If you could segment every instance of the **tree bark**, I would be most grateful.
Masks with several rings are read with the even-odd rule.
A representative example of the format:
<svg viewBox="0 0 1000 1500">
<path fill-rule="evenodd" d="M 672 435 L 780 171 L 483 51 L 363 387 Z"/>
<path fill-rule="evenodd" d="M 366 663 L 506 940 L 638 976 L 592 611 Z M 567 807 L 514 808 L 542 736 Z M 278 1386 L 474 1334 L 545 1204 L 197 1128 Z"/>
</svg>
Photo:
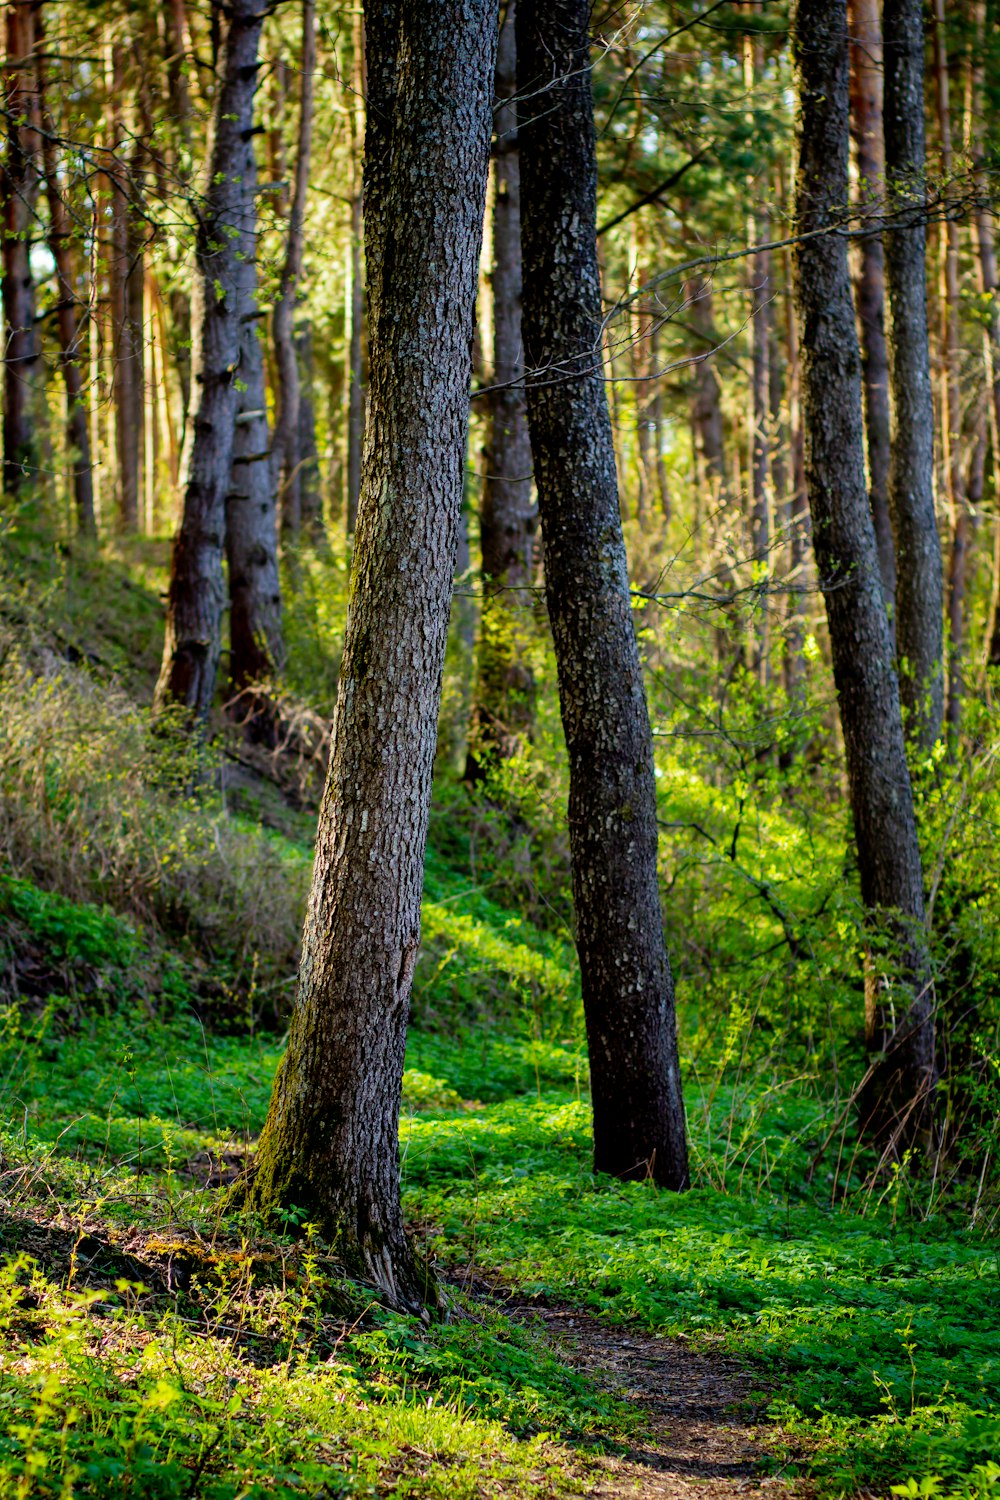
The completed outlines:
<svg viewBox="0 0 1000 1500">
<path fill-rule="evenodd" d="M 312 134 L 316 52 L 315 31 L 315 0 L 302 0 L 302 29 L 300 107 L 294 190 L 289 215 L 285 260 L 273 313 L 272 326 L 277 375 L 275 427 L 272 442 L 272 479 L 281 496 L 282 530 L 292 537 L 299 534 L 302 516 L 300 457 L 298 449 L 300 383 L 295 344 L 294 319 L 298 285 L 303 260 Z"/>
<path fill-rule="evenodd" d="M 945 228 L 942 307 L 943 385 L 943 431 L 951 529 L 948 587 L 949 652 L 946 718 L 951 736 L 957 735 L 961 721 L 961 706 L 964 688 L 962 664 L 965 638 L 966 592 L 972 521 L 967 504 L 962 458 L 960 366 L 961 354 L 959 251 L 959 223 L 950 213 Z M 952 139 L 949 78 L 943 0 L 934 0 L 934 60 L 935 90 L 945 195 L 950 196 L 950 184 L 954 168 Z"/>
<path fill-rule="evenodd" d="M 534 720 L 535 689 L 527 627 L 531 617 L 532 551 L 536 520 L 532 497 L 532 465 L 524 383 L 521 306 L 522 288 L 520 193 L 516 106 L 515 0 L 508 1 L 499 41 L 496 72 L 492 273 L 493 341 L 484 478 L 480 508 L 482 598 L 474 705 L 471 714 L 466 778 L 474 782 L 488 775 L 491 763 L 510 759 L 530 736 Z"/>
<path fill-rule="evenodd" d="M 896 630 L 901 700 L 907 713 L 906 736 L 918 749 L 927 750 L 938 738 L 942 725 L 944 688 L 942 666 L 943 604 L 942 559 L 934 508 L 933 485 L 934 430 L 927 327 L 926 267 L 923 19 L 922 0 L 885 0 L 883 22 L 885 158 L 889 221 L 885 236 L 885 268 L 890 310 L 889 366 L 892 437 L 888 495 L 896 552 Z"/>
<path fill-rule="evenodd" d="M 365 136 L 365 43 L 364 24 L 360 13 L 355 22 L 353 68 L 352 72 L 353 98 L 348 104 L 353 182 L 351 207 L 349 333 L 346 489 L 346 532 L 349 540 L 354 537 L 360 492 L 364 426 L 363 342 L 364 296 L 362 261 L 364 232 L 361 169 L 362 142 Z"/>
<path fill-rule="evenodd" d="M 864 403 L 870 503 L 877 542 L 883 593 L 890 621 L 890 634 L 895 643 L 896 564 L 888 495 L 890 452 L 889 368 L 885 336 L 885 281 L 883 244 L 880 236 L 873 233 L 861 241 L 856 296 L 861 335 Z M 885 158 L 882 111 L 882 38 L 877 0 L 850 0 L 849 17 L 851 40 L 850 63 L 851 125 L 856 151 L 859 202 L 863 217 L 880 216 L 885 203 Z"/>
<path fill-rule="evenodd" d="M 876 542 L 865 484 L 860 361 L 845 241 L 838 233 L 805 238 L 842 221 L 848 202 L 848 42 L 846 0 L 799 0 L 794 36 L 800 103 L 796 219 L 801 239 L 795 254 L 796 296 L 802 332 L 806 473 L 817 567 L 825 601 L 846 755 L 863 903 L 871 923 L 873 950 L 866 974 L 866 1035 L 871 1075 L 860 1094 L 862 1127 L 885 1149 L 897 1150 L 919 1138 L 929 1115 L 935 1071 L 931 975 L 925 930 L 921 862 L 905 750 L 898 688 L 881 588 Z"/>
<path fill-rule="evenodd" d="M 143 402 L 144 368 L 143 310 L 144 259 L 143 227 L 132 200 L 136 190 L 131 164 L 136 152 L 130 154 L 130 164 L 126 166 L 120 102 L 125 90 L 124 43 L 116 42 L 112 50 L 113 137 L 115 157 L 110 174 L 112 206 L 112 249 L 108 267 L 112 321 L 113 384 L 119 529 L 128 533 L 139 530 L 139 501 L 144 441 Z"/>
<path fill-rule="evenodd" d="M 6 116 L 6 154 L 1 185 L 3 217 L 2 240 L 3 264 L 2 295 L 4 324 L 3 469 L 3 495 L 13 504 L 38 480 L 39 442 L 35 407 L 39 360 L 34 283 L 30 262 L 34 210 L 39 188 L 38 153 L 34 91 L 34 6 L 11 0 L 6 11 L 7 70 L 4 75 L 4 104 Z"/>
<path fill-rule="evenodd" d="M 759 590 L 754 609 L 754 668 L 764 685 L 769 677 L 769 589 L 771 537 L 771 452 L 769 370 L 772 289 L 770 251 L 757 250 L 749 263 L 752 338 L 752 369 L 749 410 L 751 495 L 751 552 L 755 567 L 755 582 Z M 763 67 L 762 45 L 749 33 L 743 35 L 743 73 L 746 95 L 750 99 Z M 764 245 L 770 238 L 770 219 L 766 208 L 759 206 L 748 215 L 748 239 Z M 747 182 L 749 201 L 759 200 L 760 186 L 753 172 Z M 759 9 L 759 0 L 745 0 L 744 9 L 750 15 Z"/>
<path fill-rule="evenodd" d="M 294 1205 L 330 1240 L 349 1274 L 374 1285 L 393 1306 L 418 1309 L 437 1295 L 416 1264 L 403 1229 L 399 1187 L 398 1122 L 409 993 L 418 949 L 426 828 L 462 490 L 469 398 L 472 326 L 488 164 L 497 15 L 495 0 L 429 0 L 419 8 L 372 0 L 366 9 L 371 77 L 366 217 L 371 333 L 369 417 L 351 599 L 340 678 L 331 765 L 320 817 L 312 891 L 304 938 L 298 1002 L 251 1175 L 239 1190 L 244 1200 L 267 1216 Z"/>
<path fill-rule="evenodd" d="M 657 871 L 657 829 L 652 744 L 641 665 L 633 624 L 611 427 L 602 371 L 600 286 L 596 246 L 596 168 L 586 0 L 518 0 L 517 35 L 525 337 L 529 423 L 544 540 L 548 611 L 555 643 L 561 711 L 570 765 L 569 823 L 578 947 L 591 1067 L 595 1170 L 681 1189 L 688 1185 L 685 1131 L 676 1041 L 673 983 L 664 941 Z"/>
<path fill-rule="evenodd" d="M 271 480 L 264 355 L 260 337 L 261 315 L 257 302 L 257 161 L 252 137 L 241 142 L 242 164 L 238 173 L 245 199 L 240 211 L 236 290 L 239 326 L 238 399 L 232 457 L 232 477 L 225 505 L 230 621 L 230 683 L 237 695 L 264 679 L 272 679 L 283 669 L 285 656 L 281 625 L 281 596 L 277 552 L 277 528 L 275 490 Z M 244 709 L 251 715 L 256 707 L 252 694 Z"/>
<path fill-rule="evenodd" d="M 183 514 L 173 549 L 163 660 L 154 700 L 155 711 L 181 704 L 193 724 L 203 722 L 211 708 L 220 651 L 224 592 L 222 571 L 227 495 L 230 489 L 238 393 L 236 382 L 240 351 L 240 245 L 245 226 L 245 193 L 241 179 L 253 130 L 253 105 L 258 69 L 258 44 L 264 15 L 257 0 L 232 0 L 208 142 L 206 182 L 199 203 L 192 313 L 192 411 L 187 426 L 182 464 Z"/>
<path fill-rule="evenodd" d="M 300 329 L 296 336 L 296 356 L 299 373 L 299 416 L 297 438 L 301 517 L 304 530 L 315 542 L 323 541 L 325 534 L 319 458 L 316 435 L 315 394 L 315 379 L 312 326 L 307 324 Z"/>
<path fill-rule="evenodd" d="M 96 536 L 93 477 L 90 447 L 88 408 L 83 395 L 84 319 L 81 315 L 74 274 L 73 232 L 60 181 L 55 125 L 48 107 L 44 61 L 40 45 L 37 66 L 38 108 L 42 126 L 42 159 L 49 213 L 49 244 L 55 266 L 57 291 L 57 328 L 67 405 L 67 445 L 72 465 L 76 520 L 79 534 L 91 538 Z M 37 41 L 42 40 L 42 19 L 40 14 L 35 21 Z"/>
</svg>

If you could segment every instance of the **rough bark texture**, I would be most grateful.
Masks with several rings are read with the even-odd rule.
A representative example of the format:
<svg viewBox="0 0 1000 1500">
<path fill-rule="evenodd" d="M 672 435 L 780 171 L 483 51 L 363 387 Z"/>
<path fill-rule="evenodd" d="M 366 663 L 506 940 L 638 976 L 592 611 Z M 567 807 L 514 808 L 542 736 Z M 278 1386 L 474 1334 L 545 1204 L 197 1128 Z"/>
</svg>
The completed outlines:
<svg viewBox="0 0 1000 1500">
<path fill-rule="evenodd" d="M 35 325 L 35 300 L 30 253 L 35 204 L 39 188 L 38 149 L 33 91 L 34 8 L 16 0 L 6 10 L 6 51 L 10 69 L 3 75 L 6 148 L 0 192 L 3 218 L 2 231 L 3 272 L 2 293 L 4 327 L 3 460 L 3 494 L 8 501 L 16 501 L 21 493 L 36 482 L 38 475 L 38 435 L 36 425 L 36 383 L 39 379 L 39 348 Z"/>
<path fill-rule="evenodd" d="M 40 55 L 38 63 L 39 111 L 43 128 L 42 141 L 43 167 L 49 212 L 49 244 L 55 265 L 57 292 L 57 328 L 67 405 L 67 443 L 72 461 L 75 509 L 78 533 L 87 537 L 96 536 L 96 526 L 88 412 L 83 393 L 84 323 L 75 289 L 73 231 L 61 188 L 54 123 L 46 103 L 44 62 Z M 36 19 L 38 34 L 41 40 L 41 16 Z"/>
<path fill-rule="evenodd" d="M 845 747 L 862 895 L 876 946 L 888 936 L 897 950 L 899 982 L 893 984 L 877 951 L 867 969 L 866 1032 L 871 1077 L 861 1093 L 862 1125 L 886 1147 L 912 1141 L 924 1125 L 934 1081 L 934 1029 L 920 857 L 902 727 L 899 694 L 881 588 L 877 549 L 865 484 L 860 363 L 845 239 L 835 233 L 799 242 L 795 258 L 796 295 L 802 332 L 806 472 L 817 566 L 826 607 Z M 842 219 L 848 196 L 848 52 L 846 0 L 799 0 L 795 36 L 800 96 L 797 227 L 803 237 Z"/>
<path fill-rule="evenodd" d="M 633 624 L 612 437 L 601 362 L 601 299 L 595 236 L 596 168 L 590 75 L 587 0 L 518 0 L 517 35 L 525 334 L 529 423 L 544 540 L 548 611 L 555 643 L 562 717 L 570 764 L 569 822 L 578 946 L 591 1067 L 596 1169 L 624 1177 L 651 1177 L 662 1185 L 682 1189 L 688 1182 L 685 1130 L 676 1045 L 673 984 L 664 941 L 657 873 L 657 827 L 652 745 L 641 666 Z"/>
<path fill-rule="evenodd" d="M 221 73 L 210 127 L 206 181 L 199 204 L 192 320 L 192 409 L 186 432 L 182 465 L 183 515 L 173 549 L 163 661 L 153 704 L 158 711 L 172 704 L 184 706 L 193 721 L 203 721 L 211 707 L 218 665 L 224 592 L 222 572 L 226 500 L 230 488 L 238 392 L 236 383 L 240 352 L 240 246 L 247 204 L 241 177 L 253 128 L 253 103 L 258 71 L 258 47 L 263 14 L 257 0 L 233 0 L 221 56 Z"/>
<path fill-rule="evenodd" d="M 301 391 L 294 331 L 294 317 L 298 283 L 302 267 L 311 151 L 316 51 L 315 34 L 315 0 L 302 0 L 302 30 L 300 108 L 294 190 L 290 207 L 285 260 L 273 313 L 272 327 L 277 378 L 275 427 L 272 442 L 272 479 L 276 489 L 280 486 L 282 527 L 290 536 L 299 533 L 302 517 L 301 475 L 298 442 Z"/>
<path fill-rule="evenodd" d="M 462 487 L 470 385 L 472 324 L 489 152 L 497 14 L 494 0 L 430 0 L 418 9 L 373 1 L 366 12 L 372 74 L 384 80 L 377 126 L 368 146 L 368 245 L 371 346 L 369 418 L 350 607 L 339 686 L 331 764 L 320 820 L 296 1011 L 245 1199 L 265 1214 L 295 1204 L 317 1224 L 351 1274 L 371 1283 L 395 1306 L 417 1308 L 436 1295 L 416 1266 L 404 1233 L 399 1192 L 398 1123 L 409 994 L 419 941 L 426 829 Z M 391 97 L 392 116 L 380 113 Z"/>
<path fill-rule="evenodd" d="M 972 520 L 967 503 L 962 458 L 962 434 L 960 366 L 962 352 L 960 322 L 959 223 L 949 214 L 945 229 L 941 309 L 944 364 L 942 389 L 944 453 L 951 524 L 951 542 L 948 583 L 949 656 L 946 718 L 952 736 L 959 731 L 964 684 L 962 666 L 966 625 L 966 593 Z M 934 74 L 944 192 L 950 197 L 953 159 L 949 77 L 943 0 L 934 0 Z"/>
<path fill-rule="evenodd" d="M 919 748 L 929 748 L 939 736 L 943 714 L 943 584 L 941 550 L 936 524 L 933 493 L 933 412 L 929 365 L 926 284 L 926 230 L 923 222 L 925 186 L 923 0 L 885 0 L 883 19 L 885 159 L 890 226 L 885 234 L 885 268 L 890 310 L 889 355 L 892 443 L 889 479 L 889 501 L 896 551 L 896 631 L 902 703 L 908 711 L 907 735 Z"/>
<path fill-rule="evenodd" d="M 494 166 L 492 299 L 493 321 L 493 362 L 489 377 L 489 430 L 484 455 L 485 473 L 480 506 L 482 606 L 477 654 L 477 675 L 470 729 L 466 777 L 474 781 L 487 773 L 492 759 L 509 759 L 530 735 L 534 719 L 534 677 L 529 658 L 533 538 L 536 520 L 532 496 L 531 447 L 527 424 L 521 320 L 522 285 L 519 169 L 515 96 L 516 86 L 515 6 L 508 0 L 497 55 Z"/>
<path fill-rule="evenodd" d="M 243 160 L 239 172 L 245 200 L 240 217 L 236 291 L 239 317 L 238 409 L 235 419 L 231 484 L 226 500 L 226 545 L 230 607 L 230 682 L 237 694 L 264 678 L 273 678 L 284 665 L 275 493 L 271 480 L 264 355 L 260 337 L 261 317 L 257 304 L 257 240 L 256 217 L 257 165 L 252 136 L 241 142 Z M 245 707 L 252 713 L 253 699 Z"/>
<path fill-rule="evenodd" d="M 890 620 L 890 634 L 895 641 L 896 565 L 888 496 L 890 456 L 890 418 L 888 358 L 885 335 L 885 292 L 884 251 L 881 237 L 873 234 L 861 241 L 856 294 L 861 336 L 864 399 L 870 502 L 878 549 L 883 592 Z M 882 42 L 878 0 L 849 0 L 851 128 L 856 152 L 859 203 L 863 216 L 878 216 L 883 212 L 885 195 L 885 160 L 882 113 Z"/>
</svg>

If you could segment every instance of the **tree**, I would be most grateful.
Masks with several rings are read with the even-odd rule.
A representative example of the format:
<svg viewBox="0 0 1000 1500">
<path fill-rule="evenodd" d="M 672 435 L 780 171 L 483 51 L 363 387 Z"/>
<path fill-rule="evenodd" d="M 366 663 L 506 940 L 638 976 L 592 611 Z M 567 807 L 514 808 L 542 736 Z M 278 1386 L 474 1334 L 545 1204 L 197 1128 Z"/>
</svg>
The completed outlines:
<svg viewBox="0 0 1000 1500">
<path fill-rule="evenodd" d="M 230 681 L 237 694 L 274 675 L 284 666 L 275 492 L 270 466 L 264 358 L 260 337 L 261 314 L 257 304 L 257 231 L 256 216 L 257 164 L 252 138 L 244 145 L 244 164 L 240 175 L 244 198 L 241 214 L 237 269 L 239 333 L 238 388 L 240 392 L 235 423 L 231 483 L 226 499 L 226 545 L 230 607 Z"/>
<path fill-rule="evenodd" d="M 837 232 L 848 204 L 848 42 L 846 0 L 799 0 L 794 38 L 800 105 L 796 219 L 800 240 L 795 253 L 795 289 L 802 336 L 806 474 L 818 574 L 825 602 L 845 749 L 862 897 L 874 943 L 866 971 L 866 1037 L 870 1076 L 860 1095 L 861 1125 L 889 1150 L 917 1139 L 925 1125 L 935 1078 L 934 1031 L 930 965 L 925 930 L 921 861 L 904 742 L 898 686 L 881 587 L 877 547 L 865 484 L 860 361 L 845 239 Z M 888 941 L 896 950 L 898 981 L 894 983 L 879 945 Z"/>
<path fill-rule="evenodd" d="M 569 823 L 577 933 L 592 1082 L 595 1169 L 626 1178 L 651 1178 L 678 1190 L 688 1184 L 685 1130 L 676 1042 L 673 983 L 664 940 L 657 872 L 657 826 L 652 744 L 641 665 L 632 618 L 612 434 L 601 366 L 601 300 L 596 244 L 596 167 L 590 74 L 587 0 L 519 0 L 517 13 L 518 121 L 521 169 L 525 355 L 528 368 L 528 415 L 544 543 L 547 606 L 556 650 L 561 711 L 570 765 Z"/>
<path fill-rule="evenodd" d="M 11 0 L 6 9 L 6 69 L 3 80 L 6 127 L 6 151 L 0 193 L 3 214 L 2 235 L 3 272 L 2 291 L 4 329 L 3 466 L 3 494 L 9 501 L 17 500 L 26 484 L 35 483 L 38 467 L 36 389 L 39 350 L 36 329 L 35 291 L 30 259 L 31 241 L 39 186 L 36 96 L 33 84 L 34 6 Z"/>
<path fill-rule="evenodd" d="M 49 213 L 48 240 L 55 267 L 58 298 L 57 309 L 57 327 L 67 406 L 66 436 L 72 464 L 77 527 L 80 534 L 92 538 L 96 535 L 93 477 L 87 407 L 83 387 L 84 336 L 86 327 L 76 290 L 73 230 L 60 179 L 55 126 L 47 104 L 44 56 L 40 53 L 37 62 L 37 86 L 42 129 L 42 159 Z M 37 36 L 42 36 L 42 20 L 40 14 L 35 20 Z"/>
<path fill-rule="evenodd" d="M 182 473 L 184 495 L 182 521 L 173 547 L 163 659 L 153 706 L 160 710 L 171 704 L 183 705 L 194 722 L 205 720 L 212 702 L 221 646 L 221 621 L 224 597 L 222 569 L 227 497 L 230 488 L 237 408 L 242 298 L 240 249 L 245 231 L 246 195 L 243 181 L 252 148 L 254 98 L 258 71 L 258 45 L 264 15 L 256 0 L 233 0 L 221 56 L 221 79 L 217 90 L 209 136 L 206 179 L 199 205 L 192 319 L 192 410 L 187 426 Z"/>
<path fill-rule="evenodd" d="M 879 555 L 883 592 L 889 614 L 891 636 L 895 638 L 896 565 L 888 496 L 890 453 L 889 375 L 884 322 L 885 290 L 884 253 L 881 236 L 871 233 L 862 238 L 856 292 L 863 356 L 863 384 L 870 501 Z M 851 38 L 850 64 L 851 126 L 855 144 L 861 209 L 864 216 L 883 212 L 885 189 L 885 158 L 882 115 L 882 41 L 877 0 L 851 0 L 849 11 Z"/>
<path fill-rule="evenodd" d="M 418 9 L 387 0 L 371 0 L 366 9 L 369 85 L 365 223 L 370 319 L 370 396 L 351 600 L 340 675 L 331 762 L 321 811 L 296 1010 L 251 1173 L 239 1191 L 244 1201 L 267 1215 L 295 1206 L 332 1242 L 349 1273 L 373 1284 L 395 1306 L 420 1308 L 435 1292 L 418 1269 L 404 1233 L 399 1191 L 398 1124 L 409 995 L 420 935 L 420 907 L 431 779 L 462 490 L 471 369 L 471 338 L 488 164 L 497 15 L 494 0 L 432 0 Z"/>
<path fill-rule="evenodd" d="M 933 414 L 927 329 L 926 272 L 923 0 L 885 0 L 883 20 L 885 162 L 889 217 L 885 238 L 885 268 L 890 310 L 889 361 L 892 438 L 888 497 L 896 550 L 896 631 L 902 703 L 908 713 L 907 734 L 916 746 L 926 750 L 939 738 L 943 714 L 942 636 L 943 588 L 941 552 L 935 518 L 933 492 Z"/>
<path fill-rule="evenodd" d="M 476 780 L 488 773 L 491 759 L 509 759 L 530 734 L 534 718 L 534 676 L 528 657 L 525 630 L 530 613 L 535 517 L 532 493 L 531 450 L 525 403 L 521 307 L 522 286 L 519 171 L 516 108 L 515 0 L 508 0 L 497 55 L 494 168 L 492 300 L 493 306 L 493 362 L 489 373 L 488 422 L 480 512 L 483 597 L 477 653 L 475 698 L 471 719 L 466 778 Z"/>
<path fill-rule="evenodd" d="M 942 323 L 943 327 L 942 434 L 952 534 L 948 573 L 949 660 L 948 664 L 946 718 L 952 736 L 957 734 L 961 720 L 961 707 L 964 688 L 962 662 L 964 652 L 967 579 L 972 526 L 972 517 L 967 500 L 963 458 L 960 366 L 962 354 L 960 319 L 959 225 L 953 211 L 948 216 L 945 231 Z M 935 90 L 941 155 L 941 168 L 947 194 L 951 196 L 951 181 L 954 169 L 950 99 L 950 87 L 943 0 L 934 0 L 933 17 Z"/>
<path fill-rule="evenodd" d="M 315 0 L 302 0 L 302 28 L 300 110 L 294 188 L 289 213 L 285 259 L 273 314 L 273 334 L 277 375 L 275 425 L 272 443 L 272 476 L 275 487 L 281 486 L 283 531 L 297 535 L 302 521 L 302 494 L 299 447 L 300 381 L 294 334 L 294 315 L 305 244 L 305 221 L 312 139 L 315 61 Z"/>
</svg>

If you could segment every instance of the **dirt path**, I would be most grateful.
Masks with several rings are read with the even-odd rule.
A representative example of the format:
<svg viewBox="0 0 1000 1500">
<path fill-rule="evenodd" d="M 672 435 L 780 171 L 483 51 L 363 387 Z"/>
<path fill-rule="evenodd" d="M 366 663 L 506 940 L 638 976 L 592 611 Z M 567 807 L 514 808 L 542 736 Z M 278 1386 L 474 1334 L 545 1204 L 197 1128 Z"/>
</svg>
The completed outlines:
<svg viewBox="0 0 1000 1500">
<path fill-rule="evenodd" d="M 514 1294 L 503 1306 L 509 1316 L 537 1327 L 540 1320 L 554 1349 L 565 1362 L 583 1371 L 603 1388 L 624 1399 L 641 1413 L 642 1440 L 622 1455 L 598 1457 L 594 1495 L 601 1500 L 621 1498 L 727 1500 L 765 1489 L 776 1500 L 792 1491 L 791 1483 L 759 1473 L 758 1465 L 777 1433 L 750 1398 L 756 1383 L 733 1359 L 691 1351 L 685 1344 L 617 1327 L 571 1307 L 523 1302 Z"/>
</svg>

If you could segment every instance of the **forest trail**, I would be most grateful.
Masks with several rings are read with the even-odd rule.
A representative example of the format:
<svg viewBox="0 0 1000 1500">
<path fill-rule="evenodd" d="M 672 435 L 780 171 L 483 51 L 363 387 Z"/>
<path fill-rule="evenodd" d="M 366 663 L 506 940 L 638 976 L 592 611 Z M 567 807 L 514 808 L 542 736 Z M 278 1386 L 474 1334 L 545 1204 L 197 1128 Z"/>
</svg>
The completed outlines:
<svg viewBox="0 0 1000 1500">
<path fill-rule="evenodd" d="M 597 1458 L 593 1495 L 599 1500 L 634 1497 L 638 1500 L 683 1500 L 696 1496 L 703 1500 L 723 1500 L 763 1490 L 776 1498 L 793 1490 L 790 1481 L 759 1473 L 758 1465 L 777 1430 L 764 1420 L 759 1402 L 759 1384 L 735 1361 L 720 1354 L 698 1353 L 683 1343 L 610 1324 L 568 1305 L 521 1302 L 516 1295 L 503 1308 L 510 1318 L 536 1326 L 541 1322 L 548 1340 L 560 1358 L 633 1407 L 642 1417 L 637 1441 L 625 1451 Z"/>
</svg>

